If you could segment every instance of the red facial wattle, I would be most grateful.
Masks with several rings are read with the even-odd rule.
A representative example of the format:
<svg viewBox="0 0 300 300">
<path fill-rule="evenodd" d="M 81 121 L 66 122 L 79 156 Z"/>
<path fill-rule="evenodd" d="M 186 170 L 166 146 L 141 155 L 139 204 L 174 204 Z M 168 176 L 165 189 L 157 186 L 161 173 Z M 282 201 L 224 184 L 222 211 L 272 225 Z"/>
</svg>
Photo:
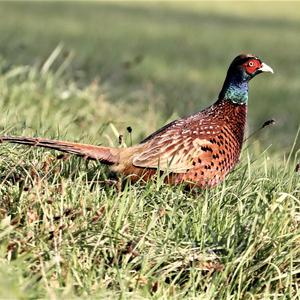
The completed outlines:
<svg viewBox="0 0 300 300">
<path fill-rule="evenodd" d="M 250 60 L 243 65 L 246 71 L 249 75 L 254 74 L 257 69 L 261 68 L 262 64 L 260 60 L 256 59 L 252 59 Z"/>
</svg>

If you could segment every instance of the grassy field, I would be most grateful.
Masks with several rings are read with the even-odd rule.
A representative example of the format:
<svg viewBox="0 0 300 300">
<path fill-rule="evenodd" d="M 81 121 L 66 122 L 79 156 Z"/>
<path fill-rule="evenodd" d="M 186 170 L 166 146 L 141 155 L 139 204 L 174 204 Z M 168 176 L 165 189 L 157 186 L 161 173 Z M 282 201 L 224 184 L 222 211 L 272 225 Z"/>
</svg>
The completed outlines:
<svg viewBox="0 0 300 300">
<path fill-rule="evenodd" d="M 243 3 L 130 3 L 63 3 L 0 2 L 0 134 L 34 135 L 117 146 L 120 134 L 124 136 L 124 145 L 131 145 L 131 139 L 125 128 L 133 127 L 132 140 L 137 142 L 169 120 L 197 111 L 214 101 L 221 87 L 228 65 L 234 56 L 243 51 L 257 54 L 276 71 L 273 76 L 261 75 L 251 82 L 249 108 L 249 133 L 269 119 L 276 119 L 275 126 L 269 127 L 245 145 L 240 164 L 224 183 L 211 190 L 186 192 L 183 187 L 164 186 L 161 179 L 144 185 L 126 185 L 123 191 L 101 184 L 107 174 L 105 167 L 70 156 L 57 157 L 57 152 L 0 144 L 0 299 L 66 298 L 177 299 L 253 299 L 300 298 L 300 173 L 294 170 L 300 160 L 299 154 L 300 76 L 299 59 L 300 3 L 260 3 L 251 1 Z"/>
</svg>

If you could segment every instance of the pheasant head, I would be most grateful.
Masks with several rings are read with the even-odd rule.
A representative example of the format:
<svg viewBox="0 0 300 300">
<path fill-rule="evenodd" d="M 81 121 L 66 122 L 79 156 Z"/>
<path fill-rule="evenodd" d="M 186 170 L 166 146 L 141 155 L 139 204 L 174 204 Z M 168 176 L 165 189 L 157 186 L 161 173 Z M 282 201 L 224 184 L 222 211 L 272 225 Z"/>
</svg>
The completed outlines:
<svg viewBox="0 0 300 300">
<path fill-rule="evenodd" d="M 261 61 L 258 57 L 250 54 L 241 54 L 234 59 L 231 64 L 228 70 L 226 78 L 219 96 L 219 99 L 226 99 L 231 101 L 237 104 L 247 104 L 248 98 L 248 82 L 257 75 L 263 72 L 269 72 L 273 73 L 273 69 L 269 66 Z"/>
</svg>

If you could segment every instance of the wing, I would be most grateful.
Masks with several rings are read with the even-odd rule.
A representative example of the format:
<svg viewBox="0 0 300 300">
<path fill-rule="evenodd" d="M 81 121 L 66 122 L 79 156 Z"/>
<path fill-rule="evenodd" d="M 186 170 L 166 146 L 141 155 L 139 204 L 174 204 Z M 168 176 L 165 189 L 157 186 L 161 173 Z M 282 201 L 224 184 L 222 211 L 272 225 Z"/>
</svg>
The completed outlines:
<svg viewBox="0 0 300 300">
<path fill-rule="evenodd" d="M 153 168 L 158 168 L 164 171 L 168 170 L 168 171 L 176 173 L 183 173 L 195 167 L 195 161 L 201 159 L 203 162 L 210 159 L 212 150 L 212 146 L 211 138 L 219 133 L 220 129 L 218 125 L 205 122 L 205 120 L 183 119 L 175 122 L 162 131 L 160 131 L 149 140 L 147 139 L 142 152 L 136 155 L 133 159 L 133 165 L 138 167 Z"/>
</svg>

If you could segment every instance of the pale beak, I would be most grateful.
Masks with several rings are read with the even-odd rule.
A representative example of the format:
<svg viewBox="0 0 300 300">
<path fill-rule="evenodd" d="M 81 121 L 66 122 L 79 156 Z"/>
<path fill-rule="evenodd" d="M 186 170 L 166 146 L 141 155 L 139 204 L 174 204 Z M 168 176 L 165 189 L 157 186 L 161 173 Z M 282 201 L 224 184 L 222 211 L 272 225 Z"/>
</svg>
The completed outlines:
<svg viewBox="0 0 300 300">
<path fill-rule="evenodd" d="M 265 72 L 269 72 L 273 74 L 274 72 L 272 68 L 266 64 L 264 63 L 263 62 L 261 68 L 258 69 L 258 71 Z"/>
</svg>

